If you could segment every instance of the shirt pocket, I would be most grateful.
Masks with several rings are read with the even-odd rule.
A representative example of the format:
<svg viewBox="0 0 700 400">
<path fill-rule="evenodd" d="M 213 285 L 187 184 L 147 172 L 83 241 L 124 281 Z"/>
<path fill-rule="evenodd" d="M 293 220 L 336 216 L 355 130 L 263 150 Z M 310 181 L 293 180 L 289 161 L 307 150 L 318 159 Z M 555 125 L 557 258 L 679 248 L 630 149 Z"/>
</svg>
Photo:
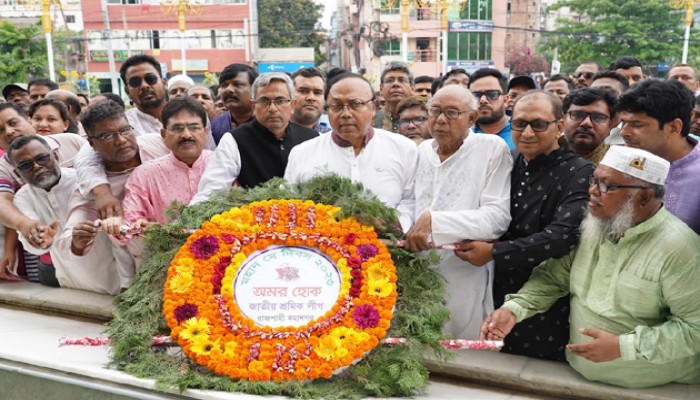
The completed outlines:
<svg viewBox="0 0 700 400">
<path fill-rule="evenodd" d="M 634 272 L 628 271 L 622 271 L 619 276 L 615 290 L 615 305 L 619 310 L 620 313 L 626 314 L 635 319 L 657 319 L 661 317 L 662 313 L 663 305 L 661 301 L 661 286 L 659 281 L 651 281 L 638 277 Z"/>
</svg>

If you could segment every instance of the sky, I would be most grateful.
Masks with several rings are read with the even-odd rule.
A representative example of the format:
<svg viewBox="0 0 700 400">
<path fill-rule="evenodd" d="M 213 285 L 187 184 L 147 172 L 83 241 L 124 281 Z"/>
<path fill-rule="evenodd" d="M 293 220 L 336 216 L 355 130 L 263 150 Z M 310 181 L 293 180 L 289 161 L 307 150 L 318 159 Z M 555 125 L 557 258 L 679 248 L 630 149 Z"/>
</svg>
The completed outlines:
<svg viewBox="0 0 700 400">
<path fill-rule="evenodd" d="M 330 29 L 330 19 L 332 14 L 336 9 L 336 2 L 329 0 L 324 1 L 322 0 L 316 0 L 316 2 L 325 6 L 325 8 L 322 19 L 322 26 L 326 29 Z"/>
</svg>

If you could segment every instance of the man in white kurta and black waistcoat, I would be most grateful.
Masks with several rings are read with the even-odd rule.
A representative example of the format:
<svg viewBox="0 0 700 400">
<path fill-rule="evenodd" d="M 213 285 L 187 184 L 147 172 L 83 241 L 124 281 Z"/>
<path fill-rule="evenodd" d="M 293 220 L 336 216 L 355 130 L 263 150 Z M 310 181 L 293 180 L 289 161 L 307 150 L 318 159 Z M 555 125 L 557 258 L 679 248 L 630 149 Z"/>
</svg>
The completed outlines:
<svg viewBox="0 0 700 400">
<path fill-rule="evenodd" d="M 566 146 L 560 146 L 558 140 L 563 123 L 561 100 L 550 93 L 539 91 L 531 91 L 522 95 L 514 105 L 511 123 L 513 140 L 519 153 L 515 157 L 511 178 L 511 222 L 507 232 L 495 243 L 476 241 L 466 244 L 458 256 L 475 265 L 483 265 L 491 261 L 496 262 L 493 289 L 495 306 L 500 308 L 507 294 L 517 292 L 529 279 L 533 269 L 544 260 L 566 256 L 578 243 L 580 225 L 588 199 L 589 178 L 594 170 L 593 165 L 578 156 Z M 553 360 L 565 360 L 564 350 L 569 341 L 569 298 L 565 296 L 552 305 L 548 311 L 517 325 L 506 339 L 503 352 Z"/>
<path fill-rule="evenodd" d="M 293 147 L 319 135 L 315 130 L 290 122 L 292 112 L 294 105 L 294 88 L 290 77 L 283 73 L 267 73 L 259 76 L 253 84 L 254 120 L 237 128 L 223 136 L 200 181 L 198 191 L 190 204 L 194 204 L 207 200 L 213 192 L 231 187 L 234 183 L 246 188 L 254 187 L 274 177 L 283 177 L 289 154 Z"/>
<path fill-rule="evenodd" d="M 407 237 L 407 248 L 414 251 L 426 250 L 434 246 L 477 240 L 486 241 L 496 240 L 505 233 L 510 222 L 509 198 L 512 158 L 506 142 L 495 135 L 470 135 L 470 129 L 479 115 L 473 97 L 466 88 L 456 85 L 449 85 L 439 90 L 431 100 L 428 106 L 430 131 L 434 139 L 423 142 L 419 147 L 419 160 L 415 178 L 416 220 Z M 442 331 L 446 334 L 461 339 L 478 339 L 481 321 L 493 308 L 492 284 L 493 278 L 493 262 L 480 267 L 459 259 L 452 250 L 437 250 L 442 259 L 439 268 L 446 281 L 446 299 L 451 318 Z"/>
</svg>

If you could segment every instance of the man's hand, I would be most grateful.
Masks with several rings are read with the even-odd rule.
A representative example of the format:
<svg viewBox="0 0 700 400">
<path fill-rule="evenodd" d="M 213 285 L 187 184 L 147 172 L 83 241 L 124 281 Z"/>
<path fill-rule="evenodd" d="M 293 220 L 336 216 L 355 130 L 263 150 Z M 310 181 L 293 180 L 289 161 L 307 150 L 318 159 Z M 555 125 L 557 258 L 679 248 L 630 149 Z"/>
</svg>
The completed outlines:
<svg viewBox="0 0 700 400">
<path fill-rule="evenodd" d="M 46 233 L 50 227 L 42 222 L 43 221 L 27 219 L 26 221 L 22 223 L 19 227 L 19 231 L 29 243 L 32 246 L 36 248 L 44 248 L 44 237 Z"/>
<path fill-rule="evenodd" d="M 23 281 L 24 279 L 14 273 L 14 266 L 16 257 L 14 252 L 13 251 L 9 252 L 6 252 L 4 256 L 0 260 L 0 280 L 15 281 Z"/>
<path fill-rule="evenodd" d="M 94 241 L 94 239 L 99 230 L 99 221 L 88 221 L 80 223 L 73 228 L 72 235 L 71 250 L 75 255 L 82 256 L 86 248 L 88 248 Z"/>
<path fill-rule="evenodd" d="M 406 249 L 415 252 L 430 249 L 432 246 L 429 240 L 432 231 L 431 224 L 431 216 L 429 211 L 425 211 L 418 219 L 407 234 L 405 245 Z"/>
<path fill-rule="evenodd" d="M 118 216 L 114 216 L 116 217 L 107 218 L 100 221 L 100 225 L 105 232 L 117 238 L 121 238 L 125 235 L 121 231 L 121 227 L 127 224 L 123 218 Z"/>
<path fill-rule="evenodd" d="M 480 328 L 480 340 L 503 340 L 510 332 L 516 323 L 515 315 L 509 310 L 505 308 L 499 308 L 486 317 Z"/>
<path fill-rule="evenodd" d="M 99 217 L 102 219 L 119 216 L 123 216 L 123 211 L 121 206 L 121 202 L 112 194 L 110 185 L 104 184 L 94 188 L 92 192 L 95 197 L 95 208 L 97 209 Z"/>
<path fill-rule="evenodd" d="M 608 332 L 596 329 L 581 329 L 578 331 L 582 334 L 593 338 L 594 339 L 584 343 L 567 345 L 567 349 L 573 354 L 587 359 L 590 361 L 598 363 L 611 361 L 620 358 L 620 353 L 619 336 Z"/>
<path fill-rule="evenodd" d="M 461 244 L 459 249 L 454 251 L 455 255 L 461 259 L 475 266 L 480 267 L 486 264 L 493 259 L 492 250 L 493 252 L 493 243 L 481 241 L 468 241 Z"/>
<path fill-rule="evenodd" d="M 60 221 L 56 220 L 51 223 L 51 225 L 47 226 L 43 233 L 42 239 L 42 243 L 41 248 L 44 249 L 51 247 L 55 240 L 56 235 L 59 227 L 59 222 Z"/>
</svg>

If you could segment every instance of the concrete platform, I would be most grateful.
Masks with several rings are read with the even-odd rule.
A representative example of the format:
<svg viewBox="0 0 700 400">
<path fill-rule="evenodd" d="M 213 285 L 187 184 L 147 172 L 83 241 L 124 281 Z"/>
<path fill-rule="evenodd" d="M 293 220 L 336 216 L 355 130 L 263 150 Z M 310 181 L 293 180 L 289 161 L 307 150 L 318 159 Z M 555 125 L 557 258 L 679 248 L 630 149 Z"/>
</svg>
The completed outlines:
<svg viewBox="0 0 700 400">
<path fill-rule="evenodd" d="M 103 326 L 94 320 L 103 321 L 110 319 L 113 311 L 112 297 L 68 289 L 50 288 L 27 282 L 0 282 L 0 319 L 3 323 L 0 338 L 0 388 L 29 378 L 17 375 L 19 370 L 46 378 L 46 374 L 61 378 L 65 373 L 69 379 L 78 379 L 64 388 L 69 391 L 78 382 L 98 382 L 98 386 L 103 389 L 114 385 L 118 388 L 129 390 L 129 396 L 141 395 L 146 397 L 124 397 L 122 392 L 102 392 L 101 398 L 109 399 L 136 398 L 183 398 L 174 392 L 165 397 L 147 397 L 164 395 L 152 391 L 152 382 L 135 378 L 121 372 L 102 368 L 108 361 L 106 348 L 57 348 L 59 336 L 103 336 Z M 560 398 L 580 399 L 653 400 L 700 400 L 700 385 L 673 384 L 649 389 L 633 390 L 587 381 L 566 364 L 539 360 L 499 353 L 463 350 L 457 351 L 453 360 L 443 365 L 428 363 L 434 377 L 425 398 L 495 399 L 502 400 Z M 210 399 L 229 399 L 228 394 L 219 394 L 215 392 L 187 391 L 184 398 Z M 66 396 L 52 397 L 35 391 L 13 399 L 42 398 L 78 398 L 66 392 Z M 36 389 L 42 387 L 31 383 L 31 379 L 21 386 Z M 65 316 L 87 317 L 91 320 L 69 318 Z M 256 397 L 237 394 L 236 399 Z M 118 397 L 104 397 L 108 394 Z"/>
</svg>

